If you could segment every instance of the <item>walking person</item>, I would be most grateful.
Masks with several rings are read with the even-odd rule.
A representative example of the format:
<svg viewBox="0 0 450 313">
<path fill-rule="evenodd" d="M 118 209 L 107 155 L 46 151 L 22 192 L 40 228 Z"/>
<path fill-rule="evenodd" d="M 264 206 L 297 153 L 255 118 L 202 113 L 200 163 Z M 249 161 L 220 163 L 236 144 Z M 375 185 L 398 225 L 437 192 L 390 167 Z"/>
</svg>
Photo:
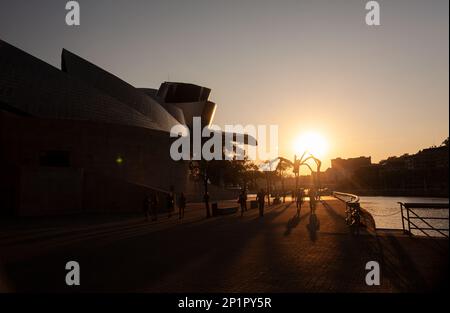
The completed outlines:
<svg viewBox="0 0 450 313">
<path fill-rule="evenodd" d="M 174 197 L 172 193 L 171 192 L 167 194 L 166 201 L 166 205 L 168 213 L 168 218 L 172 217 L 171 216 L 171 214 L 174 209 Z"/>
<path fill-rule="evenodd" d="M 246 208 L 247 197 L 244 190 L 239 194 L 238 203 L 240 204 L 241 212 L 241 217 L 243 216 L 244 212 L 244 211 L 248 210 Z"/>
<path fill-rule="evenodd" d="M 247 198 L 248 200 L 247 194 L 247 190 L 245 189 L 243 190 L 244 198 L 244 211 L 247 211 L 248 210 L 247 205 Z"/>
<path fill-rule="evenodd" d="M 263 189 L 259 189 L 261 190 L 257 193 L 257 197 L 256 199 L 258 203 L 259 212 L 259 216 L 262 217 L 264 216 L 264 211 L 265 197 L 265 193 Z"/>
<path fill-rule="evenodd" d="M 244 211 L 247 211 L 247 193 L 245 189 L 243 192 L 243 199 Z"/>
<path fill-rule="evenodd" d="M 186 205 L 186 198 L 183 192 L 181 192 L 179 197 L 178 200 L 179 215 L 179 219 L 180 219 L 184 218 L 184 214 Z"/>
<path fill-rule="evenodd" d="M 302 188 L 301 188 L 297 191 L 296 200 L 297 216 L 301 215 L 300 214 L 301 207 L 303 203 L 304 199 L 304 192 Z"/>
<path fill-rule="evenodd" d="M 316 208 L 316 196 L 317 198 L 316 190 L 313 188 L 312 188 L 308 190 L 308 194 L 310 202 L 310 205 L 311 213 L 314 213 Z"/>
<path fill-rule="evenodd" d="M 207 218 L 210 218 L 211 214 L 210 211 L 210 207 L 209 200 L 210 202 L 210 197 L 208 192 L 205 192 L 203 199 L 204 200 L 207 216 Z"/>
</svg>

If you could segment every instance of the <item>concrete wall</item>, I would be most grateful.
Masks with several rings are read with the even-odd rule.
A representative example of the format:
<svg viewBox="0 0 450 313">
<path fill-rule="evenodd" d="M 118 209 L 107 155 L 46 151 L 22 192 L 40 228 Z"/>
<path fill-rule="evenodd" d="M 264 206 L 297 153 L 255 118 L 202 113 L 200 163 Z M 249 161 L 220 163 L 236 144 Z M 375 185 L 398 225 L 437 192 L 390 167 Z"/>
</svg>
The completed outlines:
<svg viewBox="0 0 450 313">
<path fill-rule="evenodd" d="M 119 179 L 96 173 L 86 173 L 83 184 L 83 211 L 107 212 L 111 213 L 122 212 L 143 212 L 144 199 L 152 193 L 156 194 L 158 199 L 158 212 L 167 212 L 166 203 L 166 194 L 164 190 L 149 188 L 146 186 L 135 184 Z"/>
<path fill-rule="evenodd" d="M 73 213 L 82 211 L 83 186 L 83 170 L 75 168 L 32 168 L 24 167 L 20 169 L 19 188 L 18 187 L 19 200 L 18 206 L 16 209 L 16 214 L 22 216 L 62 214 Z"/>
</svg>

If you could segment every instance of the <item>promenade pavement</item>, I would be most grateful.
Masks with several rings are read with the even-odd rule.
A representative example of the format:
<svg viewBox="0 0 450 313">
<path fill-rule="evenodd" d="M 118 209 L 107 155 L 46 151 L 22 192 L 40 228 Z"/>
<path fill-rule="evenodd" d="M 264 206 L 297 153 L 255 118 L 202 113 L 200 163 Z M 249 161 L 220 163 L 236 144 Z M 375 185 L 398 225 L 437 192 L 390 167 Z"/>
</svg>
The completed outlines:
<svg viewBox="0 0 450 313">
<path fill-rule="evenodd" d="M 105 292 L 388 292 L 431 291 L 448 286 L 448 240 L 435 240 L 409 237 L 397 232 L 389 232 L 377 235 L 373 230 L 363 228 L 359 236 L 351 235 L 344 219 L 345 209 L 341 201 L 326 197 L 316 208 L 317 224 L 310 212 L 308 202 L 304 203 L 300 216 L 296 215 L 295 203 L 288 202 L 268 207 L 263 218 L 259 218 L 257 209 L 250 210 L 241 218 L 239 213 L 206 219 L 202 204 L 189 204 L 184 219 L 180 221 L 176 214 L 169 218 L 164 214 L 155 222 L 148 222 L 140 215 L 78 217 L 47 219 L 29 219 L 13 224 L 5 222 L 0 225 L 0 291 Z M 81 286 L 71 287 L 65 285 L 65 263 L 73 260 L 79 262 L 81 270 Z M 366 265 L 370 261 L 377 261 L 381 268 L 381 286 L 368 286 L 365 281 Z"/>
</svg>

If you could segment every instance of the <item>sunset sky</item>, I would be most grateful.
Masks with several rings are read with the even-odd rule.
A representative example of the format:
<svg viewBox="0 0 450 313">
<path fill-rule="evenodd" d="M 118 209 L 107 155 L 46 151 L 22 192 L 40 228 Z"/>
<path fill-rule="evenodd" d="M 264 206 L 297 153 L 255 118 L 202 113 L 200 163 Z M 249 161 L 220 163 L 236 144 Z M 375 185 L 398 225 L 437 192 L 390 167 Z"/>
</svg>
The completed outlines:
<svg viewBox="0 0 450 313">
<path fill-rule="evenodd" d="M 304 133 L 318 133 L 324 138 L 328 146 L 322 157 L 326 169 L 331 158 L 369 156 L 376 162 L 389 156 L 416 152 L 420 149 L 439 144 L 448 136 L 449 122 L 449 27 L 449 0 L 381 0 L 381 26 L 371 27 L 365 24 L 365 0 L 320 1 L 211 0 L 157 1 L 79 1 L 81 8 L 81 27 L 70 27 L 65 24 L 65 1 L 0 1 L 0 38 L 59 68 L 61 48 L 66 48 L 113 73 L 137 87 L 157 87 L 165 80 L 195 83 L 213 89 L 210 99 L 218 104 L 214 124 L 279 124 L 279 153 L 290 158 L 294 153 L 295 140 Z"/>
</svg>

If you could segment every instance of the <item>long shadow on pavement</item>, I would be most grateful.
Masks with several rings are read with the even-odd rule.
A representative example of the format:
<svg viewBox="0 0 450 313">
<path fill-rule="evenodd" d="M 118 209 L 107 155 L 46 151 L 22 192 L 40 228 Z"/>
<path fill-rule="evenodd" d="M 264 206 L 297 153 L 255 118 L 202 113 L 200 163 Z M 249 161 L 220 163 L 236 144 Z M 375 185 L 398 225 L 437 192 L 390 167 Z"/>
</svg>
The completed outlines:
<svg viewBox="0 0 450 313">
<path fill-rule="evenodd" d="M 289 206 L 270 207 L 263 219 L 240 220 L 237 216 L 200 221 L 199 225 L 191 225 L 187 227 L 173 227 L 169 229 L 148 233 L 137 232 L 135 237 L 132 233 L 127 237 L 115 241 L 111 240 L 102 246 L 95 245 L 96 237 L 85 241 L 81 244 L 64 246 L 54 251 L 5 265 L 5 270 L 14 290 L 21 291 L 60 292 L 84 292 L 88 291 L 105 292 L 134 291 L 138 290 L 183 292 L 220 291 L 228 265 L 243 253 L 247 242 L 280 214 L 285 211 Z M 65 286 L 65 263 L 72 260 L 78 261 L 81 268 L 81 285 L 74 287 Z M 139 230 L 146 226 L 139 225 Z"/>
</svg>

